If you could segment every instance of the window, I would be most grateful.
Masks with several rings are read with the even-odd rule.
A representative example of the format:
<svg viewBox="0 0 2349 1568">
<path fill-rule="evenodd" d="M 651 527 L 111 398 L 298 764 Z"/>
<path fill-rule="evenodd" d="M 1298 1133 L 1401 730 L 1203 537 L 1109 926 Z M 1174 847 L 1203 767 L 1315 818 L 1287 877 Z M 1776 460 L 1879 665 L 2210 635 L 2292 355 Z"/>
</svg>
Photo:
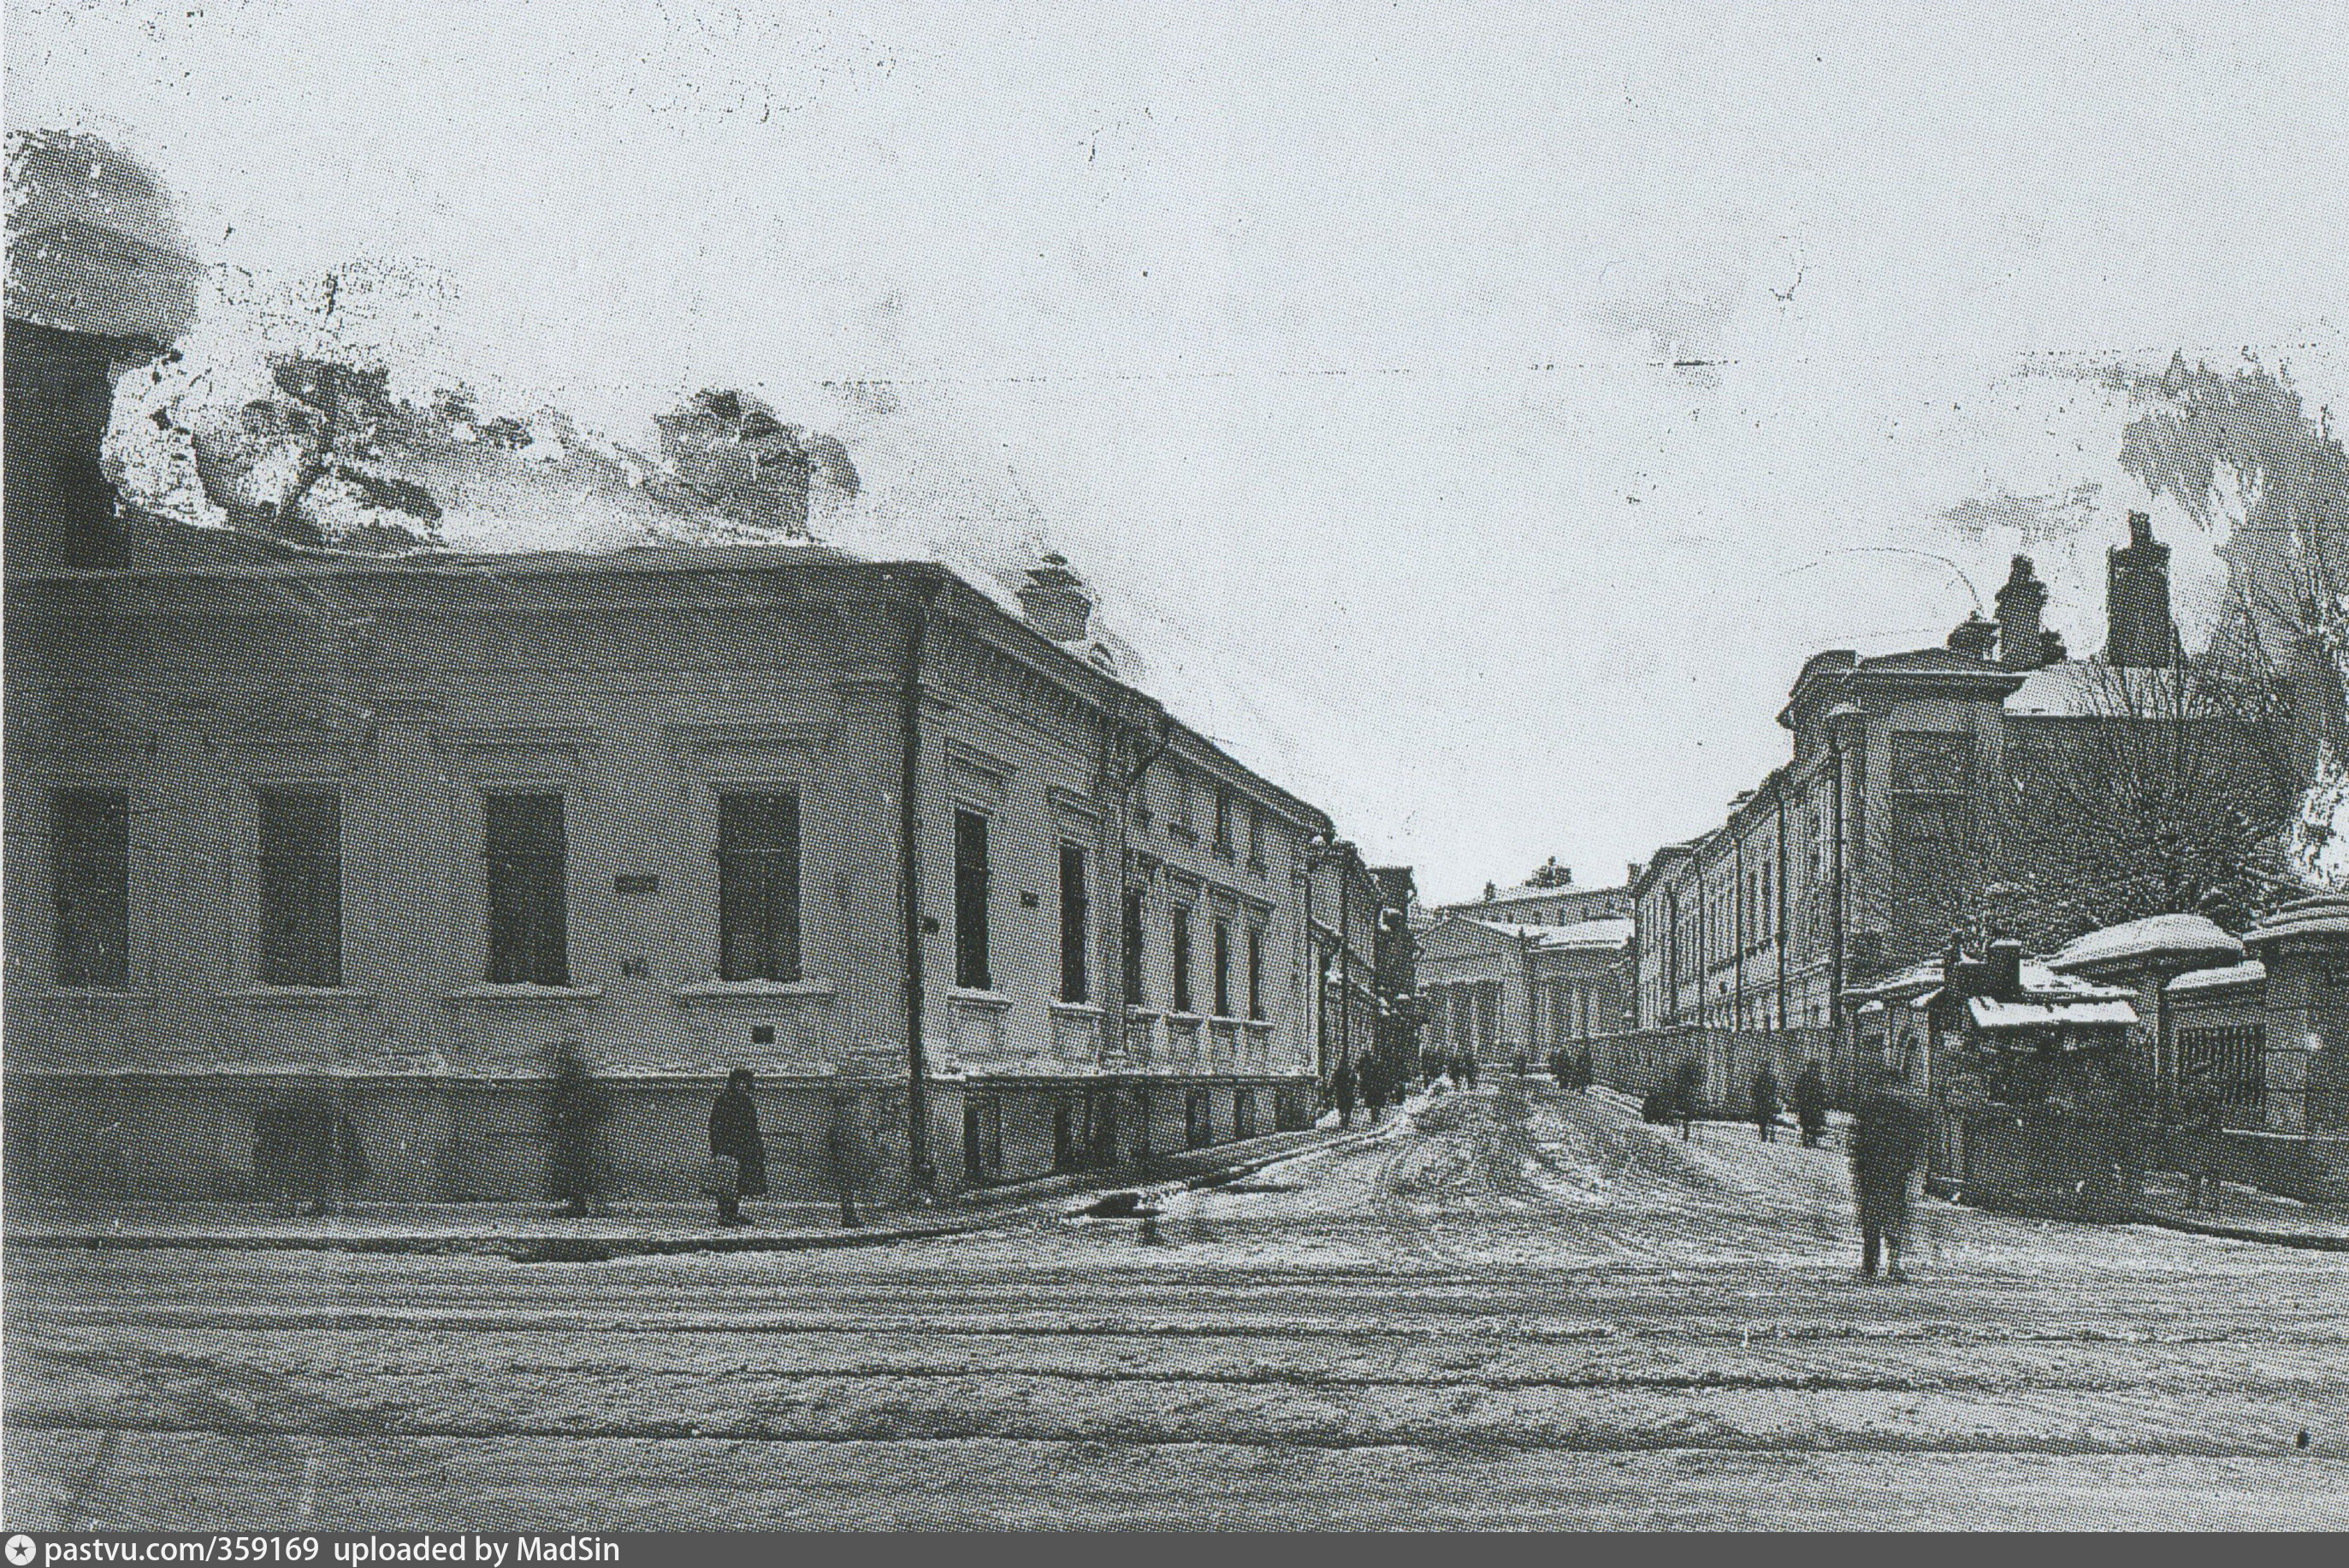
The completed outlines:
<svg viewBox="0 0 2349 1568">
<path fill-rule="evenodd" d="M 1213 925 L 1213 951 L 1214 1011 L 1216 1016 L 1226 1017 L 1233 1016 L 1231 985 L 1231 929 L 1229 922 L 1217 919 Z"/>
<path fill-rule="evenodd" d="M 1170 769 L 1170 779 L 1174 799 L 1174 809 L 1169 826 L 1170 834 L 1195 839 L 1193 820 L 1193 789 L 1189 775 L 1178 768 Z"/>
<path fill-rule="evenodd" d="M 1205 1088 L 1194 1088 L 1187 1093 L 1185 1105 L 1186 1147 L 1193 1149 L 1204 1148 L 1213 1142 L 1212 1103 L 1209 1091 Z"/>
<path fill-rule="evenodd" d="M 1088 965 L 1089 914 L 1086 851 L 1081 845 L 1063 843 L 1060 851 L 1061 997 L 1066 1002 L 1081 1003 L 1090 1000 Z"/>
<path fill-rule="evenodd" d="M 259 906 L 258 980 L 267 985 L 333 987 L 341 985 L 341 913 L 339 800 L 334 793 L 264 792 L 259 798 Z"/>
<path fill-rule="evenodd" d="M 1214 847 L 1226 855 L 1234 851 L 1234 800 L 1232 793 L 1228 789 L 1218 788 L 1216 792 Z"/>
<path fill-rule="evenodd" d="M 1146 1006 L 1143 903 L 1140 888 L 1129 888 L 1124 894 L 1123 958 L 1124 999 L 1128 1006 Z"/>
<path fill-rule="evenodd" d="M 2264 1026 L 2256 1024 L 2225 1028 L 2184 1030 L 2179 1033 L 2179 1077 L 2188 1087 L 2206 1086 L 2220 1104 L 2232 1107 L 2257 1106 L 2264 1101 Z"/>
<path fill-rule="evenodd" d="M 563 797 L 554 794 L 492 794 L 485 800 L 490 946 L 488 980 L 499 984 L 569 985 L 565 884 L 565 826 Z"/>
<path fill-rule="evenodd" d="M 1234 1135 L 1236 1140 L 1245 1140 L 1256 1137 L 1256 1099 L 1254 1088 L 1243 1086 L 1235 1089 Z"/>
<path fill-rule="evenodd" d="M 1248 928 L 1247 958 L 1247 973 L 1248 1018 L 1255 1021 L 1263 1021 L 1266 1017 L 1263 986 L 1264 968 L 1263 963 L 1265 933 L 1262 927 L 1252 925 Z"/>
<path fill-rule="evenodd" d="M 730 981 L 796 981 L 802 977 L 799 880 L 801 842 L 798 796 L 792 792 L 722 794 L 719 801 L 719 947 L 720 978 Z"/>
<path fill-rule="evenodd" d="M 1252 802 L 1249 809 L 1248 826 L 1248 860 L 1251 866 L 1261 867 L 1265 865 L 1264 826 L 1264 814 L 1261 807 Z"/>
<path fill-rule="evenodd" d="M 1192 1012 L 1190 910 L 1178 906 L 1171 911 L 1172 1005 L 1176 1013 Z"/>
<path fill-rule="evenodd" d="M 988 820 L 981 812 L 957 809 L 955 818 L 955 913 L 956 985 L 966 989 L 991 990 L 988 923 Z"/>
<path fill-rule="evenodd" d="M 51 846 L 56 921 L 55 975 L 59 987 L 121 989 L 128 985 L 128 807 L 126 792 L 119 789 L 65 789 L 53 794 Z"/>
</svg>

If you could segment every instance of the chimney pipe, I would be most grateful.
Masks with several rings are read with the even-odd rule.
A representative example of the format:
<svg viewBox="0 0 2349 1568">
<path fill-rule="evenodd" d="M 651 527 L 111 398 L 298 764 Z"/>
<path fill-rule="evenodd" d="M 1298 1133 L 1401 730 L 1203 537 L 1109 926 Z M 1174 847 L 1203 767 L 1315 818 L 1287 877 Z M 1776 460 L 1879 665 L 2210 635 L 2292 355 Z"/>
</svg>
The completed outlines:
<svg viewBox="0 0 2349 1568">
<path fill-rule="evenodd" d="M 1081 640 L 1087 634 L 1095 601 L 1061 554 L 1048 551 L 1029 573 L 1029 581 L 1016 592 L 1025 618 L 1039 632 L 1054 642 L 1065 643 Z"/>
<path fill-rule="evenodd" d="M 1968 658 L 1989 662 L 1998 634 L 1997 624 L 1984 619 L 1977 613 L 1971 615 L 1950 634 L 1946 645 Z"/>
<path fill-rule="evenodd" d="M 2041 617 L 2048 592 L 2035 575 L 2030 557 L 2017 553 L 2013 559 L 2010 579 L 1996 593 L 1999 630 L 2000 665 L 2008 671 L 2025 672 L 2039 668 L 2044 657 Z"/>
<path fill-rule="evenodd" d="M 2157 668 L 2170 665 L 2176 645 L 2169 599 L 2169 547 L 2155 541 L 2147 513 L 2129 512 L 2130 543 L 2108 552 L 2108 618 L 2107 663 L 2119 667 Z"/>
</svg>

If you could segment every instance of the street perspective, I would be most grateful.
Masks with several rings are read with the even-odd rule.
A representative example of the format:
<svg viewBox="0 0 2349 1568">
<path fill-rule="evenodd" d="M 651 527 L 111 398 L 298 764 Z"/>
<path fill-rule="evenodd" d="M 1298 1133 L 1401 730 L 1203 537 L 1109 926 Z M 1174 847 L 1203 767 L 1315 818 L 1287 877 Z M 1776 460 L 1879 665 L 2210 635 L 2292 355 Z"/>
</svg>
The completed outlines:
<svg viewBox="0 0 2349 1568">
<path fill-rule="evenodd" d="M 2323 5 L 884 4 L 5 1 L 4 1188 L 0 1194 L 0 1526 L 10 1568 L 91 1561 L 107 1536 L 185 1536 L 205 1563 L 781 1561 L 800 1531 L 2018 1532 L 2349 1529 L 2349 29 Z"/>
</svg>

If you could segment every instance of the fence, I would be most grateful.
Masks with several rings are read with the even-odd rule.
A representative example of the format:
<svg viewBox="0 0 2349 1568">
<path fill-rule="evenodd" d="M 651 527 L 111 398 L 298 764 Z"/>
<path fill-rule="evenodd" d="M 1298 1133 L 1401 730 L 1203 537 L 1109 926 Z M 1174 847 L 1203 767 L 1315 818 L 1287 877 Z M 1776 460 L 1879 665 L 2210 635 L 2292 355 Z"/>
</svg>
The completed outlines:
<svg viewBox="0 0 2349 1568">
<path fill-rule="evenodd" d="M 1694 1060 L 1702 1066 L 1704 1107 L 1709 1114 L 1742 1116 L 1748 1112 L 1753 1080 L 1763 1065 L 1770 1066 L 1784 1099 L 1805 1066 L 1816 1064 L 1826 1079 L 1831 1105 L 1849 1109 L 1857 1078 L 1856 1044 L 1830 1027 L 1809 1027 L 1774 1031 L 1690 1027 L 1603 1037 L 1589 1042 L 1596 1082 L 1633 1096 L 1672 1085 L 1682 1064 Z"/>
</svg>

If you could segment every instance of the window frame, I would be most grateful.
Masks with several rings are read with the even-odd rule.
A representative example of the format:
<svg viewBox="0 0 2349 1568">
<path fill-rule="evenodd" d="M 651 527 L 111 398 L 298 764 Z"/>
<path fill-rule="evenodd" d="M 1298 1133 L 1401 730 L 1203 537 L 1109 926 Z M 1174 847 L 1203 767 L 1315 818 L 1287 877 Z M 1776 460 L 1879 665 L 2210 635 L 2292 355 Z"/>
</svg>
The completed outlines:
<svg viewBox="0 0 2349 1568">
<path fill-rule="evenodd" d="M 714 788 L 712 858 L 716 869 L 717 973 L 721 983 L 798 983 L 805 978 L 804 873 L 805 841 L 804 795 L 795 785 L 728 781 Z M 730 802 L 770 801 L 780 805 L 775 839 L 781 847 L 762 850 L 729 847 Z M 739 947 L 730 939 L 739 934 L 730 917 L 743 897 L 755 895 L 760 915 L 749 932 L 751 963 L 738 962 Z"/>
<path fill-rule="evenodd" d="M 1169 958 L 1171 977 L 1170 1007 L 1174 1013 L 1188 1016 L 1194 1013 L 1195 997 L 1192 983 L 1192 906 L 1177 903 L 1169 909 L 1170 933 Z"/>
<path fill-rule="evenodd" d="M 954 809 L 953 851 L 954 863 L 954 932 L 955 985 L 963 990 L 992 991 L 993 974 L 991 961 L 991 816 L 986 810 L 958 803 Z M 975 841 L 977 854 L 970 852 Z"/>
<path fill-rule="evenodd" d="M 50 959 L 53 984 L 60 990 L 125 991 L 129 985 L 131 937 L 130 834 L 131 798 L 128 788 L 106 785 L 66 785 L 49 789 L 47 802 L 49 819 L 52 937 Z M 76 852 L 77 830 L 68 824 L 68 800 L 100 800 L 101 842 Z M 67 889 L 94 888 L 101 896 L 95 922 L 104 927 L 94 940 L 88 934 L 93 922 L 78 921 Z M 78 873 L 93 869 L 103 873 L 102 883 Z"/>
<path fill-rule="evenodd" d="M 485 869 L 486 978 L 491 985 L 533 985 L 568 988 L 573 983 L 569 956 L 568 881 L 568 799 L 563 789 L 501 787 L 482 790 L 482 852 Z M 497 819 L 501 801 L 554 801 L 554 849 L 499 849 Z M 526 874 L 519 883 L 501 884 L 501 870 L 509 874 L 536 872 L 535 886 Z M 520 899 L 519 906 L 501 911 L 501 891 Z M 520 931 L 511 929 L 517 919 L 522 923 Z"/>
<path fill-rule="evenodd" d="M 330 786 L 274 783 L 254 788 L 255 881 L 254 898 L 254 976 L 258 985 L 273 987 L 340 988 L 344 983 L 344 951 L 342 791 Z M 273 809 L 296 802 L 326 802 L 328 820 L 325 851 L 272 850 Z M 323 932 L 305 942 L 294 937 L 295 905 L 305 915 L 326 911 Z M 307 882 L 289 903 L 281 897 L 295 882 Z"/>
<path fill-rule="evenodd" d="M 1086 1004 L 1092 1001 L 1090 953 L 1091 936 L 1090 854 L 1087 845 L 1065 838 L 1059 842 L 1060 1000 L 1067 1003 Z M 1075 887 L 1071 893 L 1071 870 Z"/>
</svg>

